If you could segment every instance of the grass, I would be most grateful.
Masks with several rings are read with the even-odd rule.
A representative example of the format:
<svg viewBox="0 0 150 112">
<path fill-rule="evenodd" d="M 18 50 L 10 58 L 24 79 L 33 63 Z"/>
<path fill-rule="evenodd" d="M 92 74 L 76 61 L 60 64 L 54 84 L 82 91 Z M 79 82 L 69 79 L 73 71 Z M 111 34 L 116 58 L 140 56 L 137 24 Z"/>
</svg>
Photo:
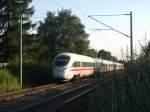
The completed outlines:
<svg viewBox="0 0 150 112">
<path fill-rule="evenodd" d="M 150 64 L 147 60 L 146 62 L 139 62 L 129 63 L 126 65 L 125 66 L 125 71 L 122 73 L 118 73 L 114 72 L 113 77 L 112 83 L 110 83 L 100 88 L 99 88 L 89 95 L 89 100 L 90 98 L 88 112 L 149 112 L 150 110 L 150 69 L 149 71 Z"/>
<path fill-rule="evenodd" d="M 8 69 L 3 69 L 1 70 L 0 71 L 0 93 L 3 93 L 15 91 L 20 89 L 19 82 L 18 84 L 18 79 L 10 73 Z"/>
<path fill-rule="evenodd" d="M 104 86 L 100 89 L 95 90 L 94 92 L 89 95 L 89 103 L 88 112 L 100 112 L 107 111 L 111 110 L 111 96 L 112 94 L 110 90 L 111 90 L 111 87 L 109 85 L 105 85 L 107 86 Z"/>
<path fill-rule="evenodd" d="M 113 108 L 114 111 L 117 105 L 116 102 L 117 98 L 116 100 L 116 94 L 113 93 L 117 93 L 114 91 L 120 91 L 120 88 L 119 87 L 115 88 L 114 89 L 114 84 L 115 86 L 119 84 L 120 85 L 122 85 L 122 81 L 119 79 L 122 79 L 122 75 L 119 75 L 121 74 L 117 72 L 116 75 L 114 75 L 113 80 L 113 82 L 111 83 L 107 83 L 109 84 L 104 85 L 97 89 L 89 95 L 89 103 L 88 112 L 111 112 Z M 108 74 L 104 74 L 107 75 L 113 75 L 112 73 L 110 73 Z M 117 80 L 118 84 L 114 83 L 116 82 Z M 118 95 L 118 97 L 119 99 L 120 95 Z M 117 76 L 119 77 L 116 77 Z M 115 82 L 114 81 L 115 79 Z"/>
<path fill-rule="evenodd" d="M 22 77 L 23 81 L 23 88 L 29 88 L 37 86 L 40 86 L 46 84 L 52 83 L 55 81 L 52 78 L 52 72 L 51 67 L 45 65 L 31 64 L 24 64 L 23 67 L 23 73 Z M 20 83 L 19 78 L 20 80 L 19 66 L 17 65 L 10 65 L 8 66 L 7 67 L 7 68 L 0 69 L 0 94 L 2 93 L 6 93 L 16 91 L 21 89 L 20 87 Z"/>
<path fill-rule="evenodd" d="M 50 66 L 43 65 L 33 64 L 23 64 L 23 72 L 22 76 L 23 80 L 23 84 L 24 88 L 25 86 L 29 87 L 27 86 L 31 87 L 38 86 L 50 83 L 52 83 L 53 79 L 52 78 L 52 71 Z M 15 75 L 15 76 L 19 78 L 20 77 L 19 73 L 20 75 L 19 70 L 19 65 L 10 65 L 12 66 L 8 66 L 9 71 L 14 75 L 15 74 L 19 74 L 17 75 Z"/>
</svg>

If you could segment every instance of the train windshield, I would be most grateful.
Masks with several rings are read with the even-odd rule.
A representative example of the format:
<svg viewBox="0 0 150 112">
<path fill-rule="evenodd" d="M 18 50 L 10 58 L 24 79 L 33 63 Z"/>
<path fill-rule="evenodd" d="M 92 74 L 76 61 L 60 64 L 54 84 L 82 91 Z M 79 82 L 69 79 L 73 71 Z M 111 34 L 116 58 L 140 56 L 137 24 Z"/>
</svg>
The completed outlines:
<svg viewBox="0 0 150 112">
<path fill-rule="evenodd" d="M 55 61 L 55 66 L 63 66 L 67 65 L 70 59 L 70 57 L 65 55 L 60 55 L 62 56 L 58 56 Z"/>
</svg>

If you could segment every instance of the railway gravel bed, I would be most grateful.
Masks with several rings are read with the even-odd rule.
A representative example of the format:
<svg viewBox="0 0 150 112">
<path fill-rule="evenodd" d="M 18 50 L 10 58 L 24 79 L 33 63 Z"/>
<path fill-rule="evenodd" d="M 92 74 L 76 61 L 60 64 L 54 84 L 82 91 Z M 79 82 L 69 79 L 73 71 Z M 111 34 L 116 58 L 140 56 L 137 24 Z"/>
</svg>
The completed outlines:
<svg viewBox="0 0 150 112">
<path fill-rule="evenodd" d="M 64 105 L 60 108 L 59 108 L 54 112 L 88 112 L 89 104 L 89 93 L 93 92 L 94 89 L 99 88 L 104 85 L 111 83 L 111 81 L 107 81 L 109 82 L 100 83 L 99 85 L 95 86 L 95 88 L 93 88 L 93 90 L 86 93 L 80 96 Z"/>
<path fill-rule="evenodd" d="M 49 90 L 47 89 L 57 88 L 61 86 L 64 86 L 65 84 L 64 85 L 60 85 L 59 83 L 59 85 L 56 83 L 52 84 L 50 84 L 36 87 L 27 89 L 24 89 L 20 91 L 13 92 L 2 94 L 0 94 L 0 102 L 6 102 L 12 100 L 18 99 L 26 96 L 33 95 L 43 92 Z"/>
<path fill-rule="evenodd" d="M 69 89 L 76 87 L 80 85 L 88 82 L 90 80 L 85 80 L 83 81 L 79 82 L 81 83 L 73 83 L 63 84 L 56 87 L 52 87 L 52 88 L 44 92 L 41 92 L 37 94 L 33 94 L 29 95 L 28 93 L 28 95 L 15 100 L 4 102 L 0 102 L 0 111 L 3 112 L 11 112 L 13 110 L 17 110 L 15 109 L 21 108 L 39 101 L 49 98 L 53 96 L 61 93 Z"/>
<path fill-rule="evenodd" d="M 80 97 L 81 97 L 90 92 L 94 89 L 98 87 L 98 86 L 103 84 L 107 82 L 105 81 L 109 81 L 111 80 L 110 76 L 109 78 L 105 78 L 105 80 L 103 79 L 94 79 L 86 82 L 82 82 L 82 85 L 81 83 L 75 84 L 72 85 L 71 89 L 65 90 L 67 91 L 62 92 L 57 95 L 49 97 L 43 97 L 46 99 L 42 99 L 38 102 L 35 102 L 29 105 L 23 107 L 23 105 L 20 109 L 19 107 L 15 110 L 10 112 L 54 112 L 58 111 L 59 112 L 61 110 L 63 111 L 65 109 L 66 112 L 66 108 L 63 108 L 64 107 L 71 103 L 74 104 L 71 102 L 79 98 Z M 61 109 L 62 107 L 63 109 Z M 69 112 L 68 110 L 67 112 Z"/>
</svg>

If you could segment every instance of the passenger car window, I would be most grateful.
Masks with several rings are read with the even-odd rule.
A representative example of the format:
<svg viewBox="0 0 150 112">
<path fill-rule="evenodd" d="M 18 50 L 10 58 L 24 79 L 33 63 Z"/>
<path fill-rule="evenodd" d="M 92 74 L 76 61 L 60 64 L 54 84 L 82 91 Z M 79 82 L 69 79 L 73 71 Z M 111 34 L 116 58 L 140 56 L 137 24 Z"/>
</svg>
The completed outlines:
<svg viewBox="0 0 150 112">
<path fill-rule="evenodd" d="M 76 61 L 78 62 L 74 62 L 73 64 L 73 67 L 80 67 L 80 62 Z"/>
</svg>

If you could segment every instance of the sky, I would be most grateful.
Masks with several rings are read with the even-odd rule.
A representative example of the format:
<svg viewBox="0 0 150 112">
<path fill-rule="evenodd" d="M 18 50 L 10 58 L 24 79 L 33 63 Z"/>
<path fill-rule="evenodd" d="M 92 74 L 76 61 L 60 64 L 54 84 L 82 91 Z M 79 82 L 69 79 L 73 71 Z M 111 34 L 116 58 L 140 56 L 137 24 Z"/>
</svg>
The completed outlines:
<svg viewBox="0 0 150 112">
<path fill-rule="evenodd" d="M 65 9 L 70 9 L 74 15 L 78 16 L 80 18 L 81 22 L 85 27 L 86 32 L 89 34 L 90 46 L 90 48 L 95 48 L 93 49 L 99 50 L 103 49 L 107 51 L 110 51 L 112 54 L 120 59 L 124 56 L 130 54 L 130 38 L 127 37 L 112 30 L 95 30 L 98 29 L 108 29 L 108 28 L 95 21 L 88 17 L 90 15 L 103 15 L 124 14 L 129 14 L 131 10 L 133 14 L 133 47 L 135 52 L 139 53 L 141 48 L 141 45 L 146 45 L 147 43 L 150 39 L 149 33 L 150 29 L 150 14 L 147 12 L 150 11 L 150 0 L 33 0 L 32 4 L 30 5 L 34 6 L 35 12 L 33 16 L 34 17 L 41 17 L 39 18 L 32 18 L 33 23 L 38 21 L 42 21 L 46 16 L 47 11 L 57 12 L 58 10 Z M 99 16 L 93 17 L 96 19 L 116 29 L 125 34 L 130 35 L 130 16 L 128 15 L 123 15 L 121 16 Z"/>
</svg>

